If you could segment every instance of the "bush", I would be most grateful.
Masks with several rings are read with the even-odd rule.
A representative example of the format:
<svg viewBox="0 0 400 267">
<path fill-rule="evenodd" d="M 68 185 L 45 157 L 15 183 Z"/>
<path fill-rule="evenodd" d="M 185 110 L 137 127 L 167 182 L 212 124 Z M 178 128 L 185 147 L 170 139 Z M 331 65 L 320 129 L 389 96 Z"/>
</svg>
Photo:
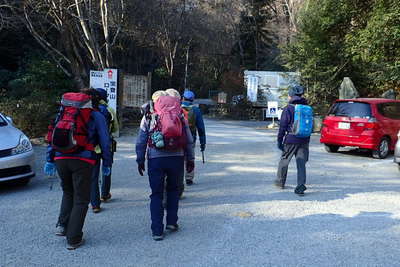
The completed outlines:
<svg viewBox="0 0 400 267">
<path fill-rule="evenodd" d="M 58 67 L 45 58 L 31 56 L 28 60 L 26 64 L 15 73 L 0 70 L 0 75 L 4 74 L 3 80 L 0 79 L 0 84 L 7 84 L 4 89 L 0 87 L 0 112 L 12 118 L 15 125 L 31 138 L 45 136 L 50 121 L 55 115 L 58 109 L 58 103 L 62 94 L 67 91 L 73 91 L 73 83 Z"/>
<path fill-rule="evenodd" d="M 56 113 L 58 108 L 57 103 L 54 98 L 50 98 L 37 95 L 38 96 L 23 98 L 19 100 L 14 100 L 1 101 L 0 106 L 0 112 L 3 114 L 12 118 L 15 125 L 27 135 L 31 138 L 39 137 L 43 137 L 46 133 L 49 123 Z"/>
</svg>

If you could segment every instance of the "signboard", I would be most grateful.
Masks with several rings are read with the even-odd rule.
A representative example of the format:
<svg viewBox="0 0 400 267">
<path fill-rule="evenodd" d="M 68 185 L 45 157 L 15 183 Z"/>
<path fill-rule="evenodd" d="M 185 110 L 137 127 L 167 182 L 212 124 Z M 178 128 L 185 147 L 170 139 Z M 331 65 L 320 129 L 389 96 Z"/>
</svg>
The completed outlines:
<svg viewBox="0 0 400 267">
<path fill-rule="evenodd" d="M 267 110 L 266 117 L 278 117 L 278 101 L 268 101 L 268 106 Z"/>
<path fill-rule="evenodd" d="M 294 84 L 298 84 L 300 81 L 300 74 L 295 72 L 285 72 L 263 71 L 255 71 L 246 70 L 244 73 L 244 83 L 247 88 L 249 101 L 252 101 L 253 106 L 266 108 L 269 102 L 277 101 L 279 107 L 283 107 L 286 104 L 287 100 L 282 98 L 282 93 L 288 89 L 288 87 Z M 258 91 L 255 94 L 254 90 Z"/>
<path fill-rule="evenodd" d="M 118 70 L 116 69 L 105 69 L 102 71 L 90 71 L 90 87 L 95 88 L 102 88 L 106 90 L 108 95 L 108 103 L 110 107 L 117 111 L 117 102 L 118 80 Z"/>
<path fill-rule="evenodd" d="M 123 80 L 123 107 L 130 107 L 139 108 L 149 99 L 150 83 L 151 79 L 147 76 L 135 75 L 124 75 Z"/>
<path fill-rule="evenodd" d="M 256 102 L 257 100 L 258 86 L 259 78 L 255 76 L 249 76 L 247 80 L 247 96 L 249 101 L 252 102 Z"/>
</svg>

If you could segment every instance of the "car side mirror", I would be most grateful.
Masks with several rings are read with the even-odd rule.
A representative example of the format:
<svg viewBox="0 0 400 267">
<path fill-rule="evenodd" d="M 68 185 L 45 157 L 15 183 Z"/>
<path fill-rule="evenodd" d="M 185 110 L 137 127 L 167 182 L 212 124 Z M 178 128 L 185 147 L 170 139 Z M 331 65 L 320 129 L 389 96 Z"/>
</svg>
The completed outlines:
<svg viewBox="0 0 400 267">
<path fill-rule="evenodd" d="M 13 121 L 11 117 L 7 116 L 6 115 L 6 120 L 11 124 L 13 124 Z"/>
</svg>

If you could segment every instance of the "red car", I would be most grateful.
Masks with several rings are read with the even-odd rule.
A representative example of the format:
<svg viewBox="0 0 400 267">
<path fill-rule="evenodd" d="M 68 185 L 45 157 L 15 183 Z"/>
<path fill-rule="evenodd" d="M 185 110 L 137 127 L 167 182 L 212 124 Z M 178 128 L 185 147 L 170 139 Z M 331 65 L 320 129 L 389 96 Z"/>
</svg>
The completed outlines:
<svg viewBox="0 0 400 267">
<path fill-rule="evenodd" d="M 320 142 L 324 144 L 327 152 L 337 152 L 340 147 L 349 146 L 372 150 L 372 157 L 382 159 L 387 157 L 390 151 L 393 150 L 397 141 L 397 134 L 400 128 L 400 101 L 396 100 L 373 98 L 359 98 L 357 99 L 337 100 L 330 109 L 327 116 L 324 118 Z"/>
</svg>

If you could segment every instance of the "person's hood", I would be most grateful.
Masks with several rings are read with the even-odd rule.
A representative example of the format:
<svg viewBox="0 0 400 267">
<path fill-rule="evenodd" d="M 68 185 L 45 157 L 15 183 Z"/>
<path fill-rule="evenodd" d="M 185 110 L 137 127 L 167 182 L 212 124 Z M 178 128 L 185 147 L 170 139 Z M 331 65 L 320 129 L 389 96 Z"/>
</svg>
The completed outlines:
<svg viewBox="0 0 400 267">
<path fill-rule="evenodd" d="M 307 100 L 304 97 L 300 96 L 293 96 L 289 102 L 289 104 L 299 104 L 306 105 L 308 104 Z"/>
<path fill-rule="evenodd" d="M 0 150 L 10 149 L 15 147 L 18 146 L 22 132 L 9 124 L 9 125 L 0 127 Z"/>
<path fill-rule="evenodd" d="M 101 99 L 99 102 L 99 104 L 103 105 L 108 106 L 108 103 L 105 101 Z"/>
</svg>

